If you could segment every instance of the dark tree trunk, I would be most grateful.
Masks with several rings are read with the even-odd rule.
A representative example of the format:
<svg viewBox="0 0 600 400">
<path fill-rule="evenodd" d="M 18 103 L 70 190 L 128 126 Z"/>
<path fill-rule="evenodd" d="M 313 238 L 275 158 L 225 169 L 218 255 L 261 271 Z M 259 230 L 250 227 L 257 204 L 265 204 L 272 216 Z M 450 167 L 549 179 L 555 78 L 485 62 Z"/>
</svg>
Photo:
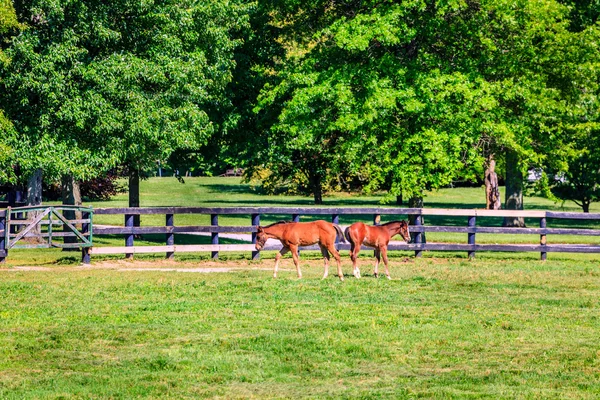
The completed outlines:
<svg viewBox="0 0 600 400">
<path fill-rule="evenodd" d="M 496 162 L 493 154 L 488 156 L 486 166 L 485 175 L 486 203 L 486 209 L 499 210 L 501 206 L 500 195 L 497 175 L 495 171 Z"/>
<path fill-rule="evenodd" d="M 582 204 L 582 208 L 584 213 L 589 213 L 590 202 L 588 201 L 583 201 Z"/>
<path fill-rule="evenodd" d="M 27 206 L 37 206 L 42 204 L 42 183 L 43 171 L 40 169 L 36 169 L 32 174 L 28 180 L 27 191 Z M 38 236 L 32 241 L 43 242 L 43 239 L 41 235 L 41 225 L 37 224 L 29 233 Z M 28 219 L 33 219 L 36 217 L 37 213 L 32 212 L 28 214 Z"/>
<path fill-rule="evenodd" d="M 129 207 L 140 207 L 140 180 L 139 169 L 130 166 L 129 173 Z M 134 219 L 134 226 L 139 227 L 140 225 L 140 216 L 135 214 Z"/>
<path fill-rule="evenodd" d="M 409 208 L 423 208 L 423 195 L 419 196 L 414 196 L 409 199 L 408 204 Z M 422 226 L 424 222 L 423 216 L 415 215 L 409 215 L 409 225 L 417 225 L 417 220 L 418 218 Z M 421 233 L 422 243 L 426 243 L 426 238 L 425 233 Z M 411 242 L 415 242 L 415 237 L 417 233 L 411 233 Z"/>
<path fill-rule="evenodd" d="M 42 201 L 42 179 L 43 173 L 41 169 L 36 169 L 30 177 L 28 181 L 27 192 L 27 206 L 34 206 L 41 205 Z"/>
<path fill-rule="evenodd" d="M 311 184 L 314 197 L 314 203 L 315 205 L 319 205 L 323 203 L 322 194 L 322 179 L 320 175 L 318 174 L 311 174 L 309 179 L 310 179 Z"/>
<path fill-rule="evenodd" d="M 403 197 L 401 192 L 400 194 L 396 196 L 396 205 L 400 205 L 399 206 L 403 205 Z"/>
<path fill-rule="evenodd" d="M 82 203 L 81 199 L 79 182 L 74 179 L 73 175 L 62 175 L 61 182 L 62 204 L 80 206 Z M 64 211 L 63 216 L 68 220 L 81 219 L 81 215 L 76 214 L 81 214 L 73 211 Z M 77 243 L 77 239 L 74 237 L 64 237 L 64 243 Z M 79 249 L 71 248 L 66 248 L 62 251 L 79 251 Z M 63 232 L 70 232 L 70 228 L 64 227 Z"/>
<path fill-rule="evenodd" d="M 513 151 L 508 150 L 506 153 L 506 180 L 505 209 L 510 210 L 523 210 L 523 176 L 519 167 L 519 163 L 520 161 L 517 154 Z M 508 227 L 525 227 L 525 223 L 523 218 L 513 217 L 504 217 L 503 226 Z"/>
</svg>

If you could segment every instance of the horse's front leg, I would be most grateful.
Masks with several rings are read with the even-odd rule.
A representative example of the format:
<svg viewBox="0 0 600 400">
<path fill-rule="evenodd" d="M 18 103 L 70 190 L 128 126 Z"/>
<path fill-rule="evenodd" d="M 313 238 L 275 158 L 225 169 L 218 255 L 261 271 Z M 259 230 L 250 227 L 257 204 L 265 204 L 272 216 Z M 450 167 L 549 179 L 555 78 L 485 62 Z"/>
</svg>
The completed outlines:
<svg viewBox="0 0 600 400">
<path fill-rule="evenodd" d="M 279 252 L 276 256 L 276 261 L 275 263 L 273 277 L 276 278 L 277 278 L 278 268 L 281 257 L 285 254 L 290 251 L 290 249 L 284 246 Z"/>
<path fill-rule="evenodd" d="M 289 247 L 292 253 L 293 259 L 295 266 L 296 266 L 298 279 L 302 279 L 302 274 L 300 268 L 299 260 L 298 247 L 297 245 L 290 245 Z"/>
<path fill-rule="evenodd" d="M 329 261 L 330 257 L 329 252 L 325 246 L 321 244 L 319 244 L 324 260 L 324 274 L 322 279 L 326 279 L 328 277 L 329 269 Z"/>
<path fill-rule="evenodd" d="M 381 257 L 381 253 L 379 248 L 376 248 L 374 252 L 375 257 L 376 259 L 376 263 L 374 269 L 374 275 L 377 279 L 378 277 L 378 268 L 380 261 Z"/>
</svg>

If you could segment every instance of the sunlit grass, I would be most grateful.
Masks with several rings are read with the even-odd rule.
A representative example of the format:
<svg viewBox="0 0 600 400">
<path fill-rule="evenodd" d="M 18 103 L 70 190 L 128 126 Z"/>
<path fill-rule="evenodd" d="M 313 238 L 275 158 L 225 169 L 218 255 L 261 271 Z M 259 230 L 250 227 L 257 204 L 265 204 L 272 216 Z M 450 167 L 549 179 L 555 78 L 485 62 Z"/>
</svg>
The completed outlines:
<svg viewBox="0 0 600 400">
<path fill-rule="evenodd" d="M 0 399 L 70 398 L 327 398 L 556 398 L 595 399 L 600 391 L 600 358 L 597 335 L 600 328 L 600 267 L 597 262 L 477 259 L 473 261 L 451 258 L 393 259 L 391 269 L 393 281 L 372 278 L 372 258 L 361 257 L 363 280 L 351 278 L 349 265 L 345 263 L 346 280 L 342 283 L 334 277 L 321 281 L 322 262 L 302 253 L 304 280 L 296 280 L 290 260 L 285 260 L 279 279 L 271 279 L 272 260 L 253 262 L 242 260 L 210 264 L 234 270 L 224 273 L 159 272 L 137 262 L 122 262 L 113 270 L 75 267 L 42 271 L 0 271 Z M 190 260 L 176 265 L 186 270 L 199 266 Z M 149 267 L 174 266 L 159 260 Z M 130 267 L 146 271 L 126 271 Z"/>
</svg>

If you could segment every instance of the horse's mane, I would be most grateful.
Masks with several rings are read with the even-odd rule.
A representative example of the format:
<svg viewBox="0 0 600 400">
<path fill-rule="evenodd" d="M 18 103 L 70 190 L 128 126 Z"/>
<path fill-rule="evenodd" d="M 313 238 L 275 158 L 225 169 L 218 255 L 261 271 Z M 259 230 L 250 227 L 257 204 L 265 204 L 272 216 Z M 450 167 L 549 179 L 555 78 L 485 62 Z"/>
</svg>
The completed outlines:
<svg viewBox="0 0 600 400">
<path fill-rule="evenodd" d="M 401 224 L 402 222 L 406 223 L 406 221 L 399 220 L 395 220 L 395 221 L 386 222 L 386 223 L 379 225 L 381 226 L 385 226 L 396 223 L 400 223 Z"/>
<path fill-rule="evenodd" d="M 294 222 L 292 221 L 285 221 L 281 220 L 283 221 L 279 221 L 271 224 L 267 226 L 263 227 L 263 229 L 265 228 L 269 228 L 276 225 L 283 224 L 288 224 Z"/>
</svg>

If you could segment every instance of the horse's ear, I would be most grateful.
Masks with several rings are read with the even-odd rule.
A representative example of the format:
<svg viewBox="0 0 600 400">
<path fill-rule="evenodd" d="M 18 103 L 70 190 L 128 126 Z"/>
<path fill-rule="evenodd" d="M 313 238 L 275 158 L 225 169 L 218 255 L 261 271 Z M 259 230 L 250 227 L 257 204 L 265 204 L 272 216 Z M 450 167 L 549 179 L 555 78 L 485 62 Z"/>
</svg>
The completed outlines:
<svg viewBox="0 0 600 400">
<path fill-rule="evenodd" d="M 263 229 L 260 225 L 259 227 L 258 225 L 257 232 L 263 232 Z"/>
</svg>

